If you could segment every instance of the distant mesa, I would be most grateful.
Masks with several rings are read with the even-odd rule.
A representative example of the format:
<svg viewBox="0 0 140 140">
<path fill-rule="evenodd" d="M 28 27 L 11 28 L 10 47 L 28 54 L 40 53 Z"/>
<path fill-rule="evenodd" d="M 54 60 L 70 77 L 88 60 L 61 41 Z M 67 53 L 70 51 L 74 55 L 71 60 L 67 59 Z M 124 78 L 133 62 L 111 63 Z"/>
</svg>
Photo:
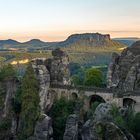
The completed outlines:
<svg viewBox="0 0 140 140">
<path fill-rule="evenodd" d="M 75 48 L 78 47 L 76 48 L 91 47 L 110 47 L 110 48 L 115 46 L 115 47 L 117 46 L 122 48 L 127 46 L 116 41 L 114 41 L 111 39 L 109 34 L 105 34 L 105 35 L 98 33 L 84 33 L 82 34 L 74 34 L 68 37 L 65 41 L 59 42 L 56 44 L 50 47 L 54 48 L 59 47 L 71 48 Z"/>
<path fill-rule="evenodd" d="M 82 34 L 74 34 L 68 37 L 66 41 L 71 41 L 75 42 L 73 41 L 84 40 L 88 40 L 92 42 L 93 41 L 101 41 L 110 40 L 110 35 L 108 34 L 102 35 L 104 34 L 96 33 L 86 33 Z"/>
<path fill-rule="evenodd" d="M 112 40 L 109 34 L 91 33 L 84 33 L 82 34 L 74 34 L 69 36 L 66 40 L 59 42 L 45 42 L 38 39 L 33 39 L 29 41 L 22 43 L 18 42 L 14 40 L 8 39 L 10 40 L 0 40 L 0 48 L 3 49 L 13 48 L 20 49 L 53 49 L 60 47 L 61 48 L 81 47 L 111 47 L 118 46 L 122 48 L 127 46 L 117 41 Z"/>
</svg>

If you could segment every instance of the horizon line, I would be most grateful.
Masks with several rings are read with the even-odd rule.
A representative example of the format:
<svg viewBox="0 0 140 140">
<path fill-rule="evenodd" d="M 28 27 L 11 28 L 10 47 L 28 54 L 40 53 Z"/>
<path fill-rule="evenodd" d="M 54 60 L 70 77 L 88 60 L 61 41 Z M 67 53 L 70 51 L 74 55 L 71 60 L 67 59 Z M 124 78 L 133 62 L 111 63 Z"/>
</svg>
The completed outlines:
<svg viewBox="0 0 140 140">
<path fill-rule="evenodd" d="M 49 38 L 56 38 L 51 40 L 49 39 L 47 41 L 47 35 L 43 35 L 41 36 L 39 35 L 38 37 L 34 36 L 20 36 L 20 35 L 8 37 L 4 36 L 1 38 L 0 39 L 1 40 L 14 40 L 20 43 L 25 43 L 27 42 L 35 39 L 38 40 L 45 42 L 59 42 L 64 41 L 70 36 L 76 34 L 81 34 L 92 33 L 90 34 L 98 33 L 104 35 L 108 35 L 106 34 L 110 35 L 111 40 L 112 39 L 117 38 L 140 38 L 139 34 L 138 36 L 128 35 L 119 35 L 121 36 L 117 35 L 111 35 L 114 33 L 122 33 L 126 32 L 131 33 L 131 32 L 133 33 L 137 32 L 135 33 L 140 33 L 140 31 L 120 31 L 122 30 L 118 31 L 109 31 L 103 30 L 93 31 L 95 32 L 86 30 L 85 31 L 83 30 L 78 30 L 80 31 L 76 31 L 69 33 L 65 33 L 67 34 L 61 35 L 59 33 L 58 37 L 56 34 L 56 36 L 52 36 L 52 35 L 49 37 L 48 35 L 48 39 Z M 59 39 L 59 38 L 63 38 L 64 39 Z M 109 32 L 111 33 L 106 33 Z M 21 35 L 23 35 L 22 33 Z"/>
</svg>

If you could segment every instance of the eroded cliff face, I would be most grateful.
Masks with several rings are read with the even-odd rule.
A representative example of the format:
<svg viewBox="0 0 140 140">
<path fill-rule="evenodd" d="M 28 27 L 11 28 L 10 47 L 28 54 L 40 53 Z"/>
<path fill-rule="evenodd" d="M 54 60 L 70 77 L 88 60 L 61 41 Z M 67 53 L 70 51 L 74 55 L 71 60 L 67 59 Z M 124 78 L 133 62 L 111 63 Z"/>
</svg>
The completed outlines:
<svg viewBox="0 0 140 140">
<path fill-rule="evenodd" d="M 38 79 L 39 83 L 39 87 L 40 105 L 41 112 L 40 119 L 36 123 L 34 133 L 34 135 L 29 139 L 34 140 L 51 140 L 53 139 L 52 134 L 53 136 L 53 131 L 51 123 L 51 118 L 44 113 L 47 113 L 53 104 L 54 100 L 56 95 L 52 93 L 49 92 L 50 86 L 54 84 L 57 85 L 70 85 L 70 73 L 68 67 L 69 63 L 69 59 L 66 53 L 65 53 L 59 49 L 57 49 L 51 52 L 53 57 L 49 59 L 41 58 L 33 59 L 31 62 L 31 64 L 33 68 L 37 79 Z"/>
<path fill-rule="evenodd" d="M 47 64 L 50 64 L 47 66 L 50 70 L 50 72 L 51 84 L 62 85 L 70 85 L 70 74 L 68 66 L 69 64 L 69 58 L 67 54 L 59 49 L 55 49 L 57 50 L 52 51 L 52 54 L 53 58 L 49 60 L 51 62 Z"/>
<path fill-rule="evenodd" d="M 35 72 L 35 74 L 39 82 L 39 86 L 40 90 L 39 89 L 40 103 L 41 111 L 44 113 L 48 111 L 51 107 L 53 103 L 55 96 L 54 94 L 50 94 L 49 91 L 50 85 L 54 84 L 57 85 L 70 85 L 70 73 L 68 68 L 69 62 L 69 58 L 67 54 L 59 49 L 57 49 L 52 51 L 52 55 L 53 57 L 49 59 L 41 58 L 33 59 L 31 62 L 33 68 Z"/>
<path fill-rule="evenodd" d="M 33 140 L 53 140 L 53 133 L 52 122 L 51 118 L 46 115 L 47 114 L 43 114 L 39 117 L 41 118 L 37 121 L 35 128 L 34 135 L 32 139 Z"/>
<path fill-rule="evenodd" d="M 140 41 L 138 41 L 135 43 L 130 47 L 126 49 L 122 52 L 120 56 L 118 54 L 114 53 L 112 57 L 112 61 L 109 67 L 108 76 L 108 87 L 111 88 L 117 88 L 126 92 L 129 91 L 136 91 L 140 90 Z"/>
<path fill-rule="evenodd" d="M 126 130 L 119 127 L 114 123 L 113 118 L 113 114 L 111 113 L 112 107 L 112 105 L 107 103 L 101 103 L 96 109 L 92 117 L 85 122 L 82 122 L 80 127 L 79 128 L 79 124 L 81 121 L 77 115 L 75 114 L 69 115 L 69 117 L 67 119 L 65 131 L 64 135 L 63 140 L 135 140 L 135 139 L 131 133 L 130 133 Z"/>
<path fill-rule="evenodd" d="M 48 96 L 49 92 L 48 91 L 50 84 L 50 74 L 45 65 L 44 64 L 46 60 L 47 59 L 39 58 L 41 59 L 36 59 L 32 60 L 32 66 L 35 72 L 35 74 L 39 82 L 39 86 L 40 90 L 39 88 L 40 103 L 41 111 L 44 112 L 47 107 L 48 104 L 50 104 L 50 102 L 48 98 L 49 94 Z"/>
</svg>

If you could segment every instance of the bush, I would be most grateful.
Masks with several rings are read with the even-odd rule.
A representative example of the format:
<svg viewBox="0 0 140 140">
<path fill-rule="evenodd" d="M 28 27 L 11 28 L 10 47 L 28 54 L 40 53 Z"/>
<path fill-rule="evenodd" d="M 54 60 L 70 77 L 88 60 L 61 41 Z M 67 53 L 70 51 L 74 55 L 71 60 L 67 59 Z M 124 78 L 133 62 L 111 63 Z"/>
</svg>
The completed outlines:
<svg viewBox="0 0 140 140">
<path fill-rule="evenodd" d="M 76 86 L 84 84 L 83 83 L 83 82 L 80 77 L 79 75 L 73 75 L 72 78 L 72 83 Z"/>
<path fill-rule="evenodd" d="M 118 126 L 124 128 L 126 127 L 125 120 L 124 119 L 121 115 L 119 111 L 119 108 L 115 105 L 117 104 L 112 104 L 112 108 L 111 113 L 112 114 L 114 123 Z"/>
<path fill-rule="evenodd" d="M 88 86 L 92 86 L 99 87 L 102 85 L 103 79 L 103 75 L 101 71 L 95 68 L 90 68 L 89 70 L 88 68 L 85 74 L 85 79 L 84 84 Z"/>
<path fill-rule="evenodd" d="M 9 131 L 11 127 L 11 119 L 7 118 L 4 118 L 4 119 L 0 121 L 0 133 L 4 132 L 5 131 Z"/>
<path fill-rule="evenodd" d="M 0 70 L 0 80 L 11 79 L 15 78 L 16 77 L 16 73 L 12 65 L 8 64 L 9 65 L 4 65 Z"/>
<path fill-rule="evenodd" d="M 137 112 L 133 120 L 133 125 L 130 126 L 132 127 L 131 130 L 137 140 L 139 140 L 140 138 L 140 111 L 138 114 Z"/>
</svg>

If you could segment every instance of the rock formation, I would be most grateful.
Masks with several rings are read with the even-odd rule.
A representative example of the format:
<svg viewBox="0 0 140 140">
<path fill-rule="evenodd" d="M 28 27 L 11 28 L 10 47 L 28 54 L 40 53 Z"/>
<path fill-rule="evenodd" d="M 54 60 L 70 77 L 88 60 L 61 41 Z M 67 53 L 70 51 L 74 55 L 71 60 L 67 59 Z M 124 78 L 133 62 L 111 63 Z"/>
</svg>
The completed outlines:
<svg viewBox="0 0 140 140">
<path fill-rule="evenodd" d="M 67 119 L 65 131 L 64 135 L 63 140 L 77 140 L 78 138 L 78 119 L 77 115 L 73 114 L 74 115 L 70 115 Z"/>
<path fill-rule="evenodd" d="M 32 139 L 35 140 L 53 140 L 53 134 L 52 123 L 51 118 L 44 114 L 42 115 L 41 115 L 39 120 L 37 122 L 35 127 L 34 136 Z"/>
<path fill-rule="evenodd" d="M 125 131 L 125 130 L 120 129 L 117 125 L 114 124 L 112 120 L 113 120 L 113 116 L 111 114 L 111 105 L 106 103 L 101 103 L 96 109 L 93 118 L 85 122 L 85 124 L 83 126 L 82 133 L 81 131 L 82 136 L 82 140 L 114 140 L 135 140 L 135 139 L 130 133 Z"/>
<path fill-rule="evenodd" d="M 70 85 L 70 73 L 68 67 L 69 63 L 69 59 L 67 54 L 59 49 L 57 49 L 52 51 L 52 56 L 54 56 L 50 59 L 41 58 L 33 59 L 31 62 L 33 68 L 35 72 L 37 78 L 39 82 L 40 92 L 39 90 L 40 99 L 40 103 L 41 111 L 45 113 L 45 112 L 49 110 L 53 103 L 53 99 L 55 98 L 55 95 L 49 93 L 49 89 L 50 85 Z"/>
<path fill-rule="evenodd" d="M 138 41 L 135 43 L 130 47 L 126 49 L 122 52 L 120 56 L 116 54 L 113 54 L 112 58 L 112 62 L 109 67 L 108 78 L 108 87 L 111 88 L 116 88 L 125 91 L 125 92 L 130 91 L 138 91 L 140 88 L 140 41 Z"/>
<path fill-rule="evenodd" d="M 36 59 L 32 60 L 32 66 L 35 72 L 37 78 L 39 82 L 39 86 L 40 88 L 39 92 L 40 100 L 40 106 L 42 111 L 46 111 L 45 110 L 48 106 L 50 103 L 50 101 L 48 97 L 49 97 L 49 93 L 48 91 L 50 84 L 50 74 L 45 65 L 44 64 L 44 63 L 46 59 L 42 59 L 44 58 L 40 59 Z"/>
<path fill-rule="evenodd" d="M 98 105 L 94 113 L 94 122 L 103 121 L 112 121 L 113 120 L 111 112 L 112 107 L 111 104 L 107 103 L 102 103 Z"/>
<path fill-rule="evenodd" d="M 50 61 L 49 59 L 50 64 L 51 65 L 47 66 L 50 70 L 50 72 L 51 84 L 62 85 L 70 85 L 70 73 L 68 68 L 69 62 L 69 58 L 67 54 L 59 49 L 57 49 L 53 51 L 52 52 L 53 57 Z"/>
</svg>

